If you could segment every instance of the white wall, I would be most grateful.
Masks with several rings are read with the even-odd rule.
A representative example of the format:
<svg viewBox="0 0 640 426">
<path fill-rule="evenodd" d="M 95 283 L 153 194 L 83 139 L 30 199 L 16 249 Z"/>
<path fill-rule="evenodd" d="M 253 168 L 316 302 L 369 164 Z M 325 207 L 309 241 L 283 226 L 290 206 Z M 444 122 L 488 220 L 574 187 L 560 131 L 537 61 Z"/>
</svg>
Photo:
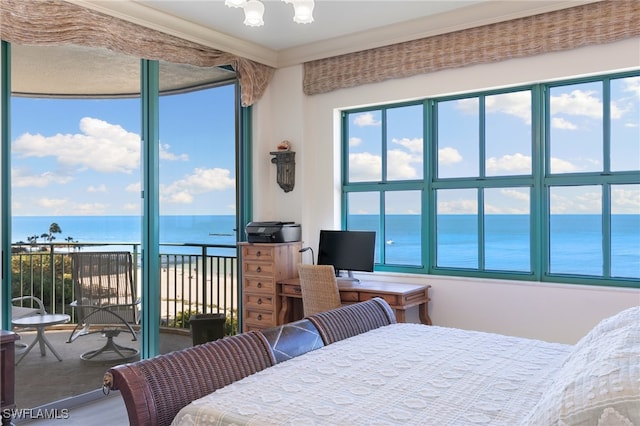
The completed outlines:
<svg viewBox="0 0 640 426">
<path fill-rule="evenodd" d="M 302 65 L 278 70 L 264 97 L 254 107 L 254 219 L 259 220 L 291 220 L 301 223 L 304 243 L 316 248 L 320 228 L 339 228 L 340 160 L 339 110 L 353 107 L 530 83 L 619 70 L 640 68 L 640 38 L 605 45 L 589 47 L 484 65 L 477 65 L 341 90 L 321 95 L 307 96 L 302 94 Z M 434 324 L 497 332 L 572 344 L 601 319 L 627 307 L 640 304 L 640 290 L 596 288 L 585 286 L 512 282 L 499 280 L 485 280 L 375 273 L 374 279 L 428 282 L 432 285 L 431 313 Z M 296 187 L 286 195 L 276 184 L 275 165 L 271 164 L 269 154 L 282 139 L 289 139 L 296 153 Z"/>
</svg>

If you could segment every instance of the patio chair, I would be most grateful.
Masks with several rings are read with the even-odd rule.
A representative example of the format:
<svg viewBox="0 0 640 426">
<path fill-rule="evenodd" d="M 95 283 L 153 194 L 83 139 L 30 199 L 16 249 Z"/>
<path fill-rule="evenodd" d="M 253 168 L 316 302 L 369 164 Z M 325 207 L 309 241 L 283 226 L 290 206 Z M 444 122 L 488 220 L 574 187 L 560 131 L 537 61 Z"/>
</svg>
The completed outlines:
<svg viewBox="0 0 640 426">
<path fill-rule="evenodd" d="M 22 296 L 20 297 L 12 298 L 12 304 L 11 319 L 13 320 L 27 317 L 35 315 L 46 315 L 47 313 L 44 307 L 42 300 L 34 296 Z M 15 345 L 17 353 L 24 351 L 29 346 L 22 342 L 16 342 Z M 25 307 L 24 301 L 30 301 Z M 16 303 L 18 302 L 22 302 L 18 305 Z"/>
<path fill-rule="evenodd" d="M 20 296 L 12 299 L 12 320 L 26 317 L 34 315 L 44 315 L 47 313 L 45 309 L 42 300 L 34 296 Z M 17 302 L 27 301 L 25 300 L 31 300 L 32 302 L 27 307 L 21 302 L 19 306 L 17 305 L 13 305 Z M 35 304 L 38 307 L 34 307 Z"/>
<path fill-rule="evenodd" d="M 100 333 L 107 338 L 106 344 L 101 348 L 81 353 L 81 359 L 98 361 L 113 360 L 125 361 L 135 358 L 139 353 L 138 349 L 121 346 L 115 343 L 113 339 L 122 331 L 128 331 L 132 337 L 132 341 L 138 340 L 133 326 L 139 324 L 139 301 L 133 280 L 132 257 L 130 252 L 87 252 L 72 254 L 72 278 L 76 299 L 71 305 L 77 311 L 77 323 L 66 343 L 71 343 L 79 337 L 94 333 Z M 117 355 L 109 357 L 110 352 Z"/>
</svg>

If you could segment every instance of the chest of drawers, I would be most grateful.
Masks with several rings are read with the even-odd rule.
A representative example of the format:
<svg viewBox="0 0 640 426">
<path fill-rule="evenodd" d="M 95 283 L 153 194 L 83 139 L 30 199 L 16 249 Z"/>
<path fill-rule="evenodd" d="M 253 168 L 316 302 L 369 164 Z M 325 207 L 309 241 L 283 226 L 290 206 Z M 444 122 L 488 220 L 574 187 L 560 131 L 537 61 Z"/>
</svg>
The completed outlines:
<svg viewBox="0 0 640 426">
<path fill-rule="evenodd" d="M 278 313 L 281 307 L 280 298 L 277 293 L 277 282 L 289 278 L 297 277 L 297 267 L 301 260 L 301 241 L 292 243 L 240 243 L 242 278 L 242 297 L 243 331 L 258 330 L 278 325 Z"/>
</svg>

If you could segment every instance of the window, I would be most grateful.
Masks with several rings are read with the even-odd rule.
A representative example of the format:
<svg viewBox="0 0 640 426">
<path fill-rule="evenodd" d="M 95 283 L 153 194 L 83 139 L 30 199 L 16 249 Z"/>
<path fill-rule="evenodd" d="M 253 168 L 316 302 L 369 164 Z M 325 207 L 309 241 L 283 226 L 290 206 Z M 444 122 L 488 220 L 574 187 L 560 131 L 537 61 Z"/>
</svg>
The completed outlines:
<svg viewBox="0 0 640 426">
<path fill-rule="evenodd" d="M 399 265 L 410 268 L 423 268 L 423 239 L 414 237 L 421 234 L 424 190 L 424 107 L 422 103 L 414 103 L 375 109 L 356 111 L 343 115 L 346 142 L 344 148 L 346 161 L 345 166 L 345 202 L 346 230 L 378 230 L 376 242 L 376 262 L 380 265 Z"/>
<path fill-rule="evenodd" d="M 638 287 L 640 265 L 640 74 L 636 72 L 431 99 L 416 102 L 345 111 L 343 115 L 344 179 L 344 228 L 377 230 L 377 270 L 628 286 Z"/>
</svg>

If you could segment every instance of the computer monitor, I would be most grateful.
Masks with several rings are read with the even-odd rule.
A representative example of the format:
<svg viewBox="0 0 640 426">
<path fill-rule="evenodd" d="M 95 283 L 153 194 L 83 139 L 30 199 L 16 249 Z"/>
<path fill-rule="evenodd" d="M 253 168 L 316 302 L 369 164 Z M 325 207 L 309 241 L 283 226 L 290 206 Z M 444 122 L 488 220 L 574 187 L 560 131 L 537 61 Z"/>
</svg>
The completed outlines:
<svg viewBox="0 0 640 426">
<path fill-rule="evenodd" d="M 347 272 L 349 278 L 353 278 L 352 271 L 358 271 L 373 272 L 374 268 L 375 246 L 375 232 L 370 231 L 321 230 L 320 234 L 318 256 L 318 265 L 333 265 L 336 272 L 336 276 L 341 277 L 341 271 Z"/>
</svg>

